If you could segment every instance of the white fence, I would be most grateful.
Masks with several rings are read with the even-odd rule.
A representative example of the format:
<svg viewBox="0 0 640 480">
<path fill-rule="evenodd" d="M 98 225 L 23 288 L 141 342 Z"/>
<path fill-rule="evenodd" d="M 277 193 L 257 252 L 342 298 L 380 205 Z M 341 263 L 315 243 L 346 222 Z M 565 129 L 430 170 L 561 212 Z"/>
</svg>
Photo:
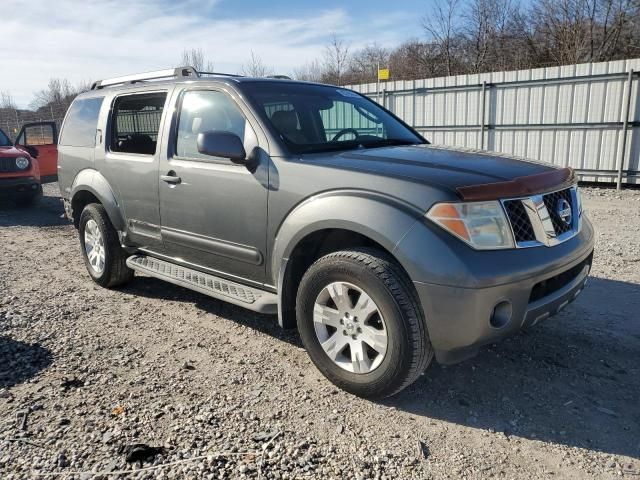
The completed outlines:
<svg viewBox="0 0 640 480">
<path fill-rule="evenodd" d="M 491 150 L 550 162 L 556 165 L 573 167 L 585 181 L 615 181 L 619 178 L 622 183 L 640 183 L 640 93 L 637 86 L 640 73 L 640 59 L 627 60 L 515 71 L 433 78 L 423 80 L 382 82 L 379 94 L 375 83 L 348 86 L 378 101 L 420 132 L 433 143 Z"/>
</svg>

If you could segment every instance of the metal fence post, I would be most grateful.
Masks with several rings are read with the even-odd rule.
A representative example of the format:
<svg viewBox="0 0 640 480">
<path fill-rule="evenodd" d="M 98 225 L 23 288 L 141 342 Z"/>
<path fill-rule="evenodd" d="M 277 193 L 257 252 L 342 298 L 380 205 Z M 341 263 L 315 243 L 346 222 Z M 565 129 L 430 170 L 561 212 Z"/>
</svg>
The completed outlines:
<svg viewBox="0 0 640 480">
<path fill-rule="evenodd" d="M 630 69 L 628 73 L 627 85 L 625 101 L 624 105 L 622 139 L 622 144 L 618 160 L 617 190 L 621 190 L 622 186 L 622 180 L 626 151 L 629 117 L 630 104 L 631 100 L 631 94 L 633 83 L 633 69 Z"/>
<path fill-rule="evenodd" d="M 481 91 L 481 114 L 480 112 L 481 118 L 480 125 L 481 143 L 480 141 L 481 150 L 484 150 L 485 142 L 484 138 L 485 132 L 485 116 L 486 96 L 485 91 L 486 93 L 486 81 L 483 81 Z"/>
<path fill-rule="evenodd" d="M 411 126 L 414 127 L 416 126 L 416 111 L 417 103 L 416 80 L 414 79 L 412 83 L 412 88 L 413 92 L 412 95 L 412 122 Z"/>
</svg>

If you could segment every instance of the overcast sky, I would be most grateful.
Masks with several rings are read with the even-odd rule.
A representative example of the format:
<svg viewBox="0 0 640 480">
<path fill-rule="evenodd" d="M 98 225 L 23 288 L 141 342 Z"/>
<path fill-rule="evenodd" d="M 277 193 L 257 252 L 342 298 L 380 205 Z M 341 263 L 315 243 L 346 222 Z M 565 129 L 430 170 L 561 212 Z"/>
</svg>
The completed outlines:
<svg viewBox="0 0 640 480">
<path fill-rule="evenodd" d="M 11 93 L 20 107 L 25 107 L 32 101 L 34 92 L 45 87 L 50 78 L 66 78 L 74 83 L 175 66 L 185 48 L 201 48 L 218 71 L 238 72 L 253 52 L 278 73 L 289 73 L 297 66 L 320 56 L 332 32 L 348 41 L 354 49 L 373 42 L 386 46 L 393 46 L 408 38 L 421 36 L 420 17 L 428 11 L 429 0 L 411 0 L 393 3 L 387 0 L 345 1 L 326 0 L 314 2 L 299 0 L 276 1 L 262 0 L 105 0 L 95 1 L 59 0 L 2 0 L 2 20 L 0 24 L 0 90 Z"/>
</svg>

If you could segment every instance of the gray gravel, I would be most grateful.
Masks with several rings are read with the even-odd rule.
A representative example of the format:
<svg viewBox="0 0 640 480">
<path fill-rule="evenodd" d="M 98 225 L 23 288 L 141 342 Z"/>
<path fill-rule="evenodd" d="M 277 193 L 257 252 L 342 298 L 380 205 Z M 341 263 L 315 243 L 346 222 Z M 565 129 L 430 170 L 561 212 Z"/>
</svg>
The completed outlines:
<svg viewBox="0 0 640 480">
<path fill-rule="evenodd" d="M 103 290 L 90 281 L 80 257 L 76 231 L 64 221 L 55 183 L 46 187 L 47 196 L 37 208 L 22 210 L 0 204 L 0 475 L 1 479 L 36 478 L 38 473 L 54 473 L 65 478 L 356 478 L 399 479 L 422 478 L 546 478 L 640 478 L 640 191 L 585 189 L 585 205 L 599 233 L 592 279 L 580 299 L 555 318 L 499 344 L 483 349 L 478 357 L 453 367 L 432 366 L 418 382 L 392 399 L 379 403 L 362 400 L 337 390 L 317 372 L 306 355 L 295 332 L 281 332 L 273 316 L 261 316 L 151 278 L 138 276 L 131 285 L 116 291 Z M 142 462 L 127 463 L 127 446 L 136 444 L 157 447 L 162 451 Z M 108 476 L 104 473 L 124 470 L 130 473 Z M 140 469 L 179 461 L 153 470 Z"/>
</svg>

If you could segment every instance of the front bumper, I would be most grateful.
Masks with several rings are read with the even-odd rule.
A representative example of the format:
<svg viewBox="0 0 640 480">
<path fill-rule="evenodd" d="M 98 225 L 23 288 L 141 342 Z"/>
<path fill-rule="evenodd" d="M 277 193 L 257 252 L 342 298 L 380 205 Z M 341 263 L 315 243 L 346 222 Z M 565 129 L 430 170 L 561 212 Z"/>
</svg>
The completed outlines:
<svg viewBox="0 0 640 480">
<path fill-rule="evenodd" d="M 413 280 L 425 314 L 429 334 L 438 362 L 447 364 L 456 363 L 475 355 L 482 345 L 495 342 L 554 315 L 577 297 L 584 287 L 591 265 L 594 241 L 593 228 L 585 217 L 581 232 L 571 240 L 553 247 L 540 247 L 499 252 L 473 252 L 469 249 L 455 252 L 456 259 L 468 268 L 464 273 L 452 266 L 452 282 L 446 284 Z M 443 257 L 455 253 L 450 251 L 441 251 Z M 488 254 L 483 261 L 476 261 L 483 253 Z"/>
<path fill-rule="evenodd" d="M 27 197 L 37 194 L 40 188 L 40 183 L 36 177 L 30 176 L 23 177 L 0 178 L 0 198 L 5 199 L 9 199 Z"/>
</svg>

